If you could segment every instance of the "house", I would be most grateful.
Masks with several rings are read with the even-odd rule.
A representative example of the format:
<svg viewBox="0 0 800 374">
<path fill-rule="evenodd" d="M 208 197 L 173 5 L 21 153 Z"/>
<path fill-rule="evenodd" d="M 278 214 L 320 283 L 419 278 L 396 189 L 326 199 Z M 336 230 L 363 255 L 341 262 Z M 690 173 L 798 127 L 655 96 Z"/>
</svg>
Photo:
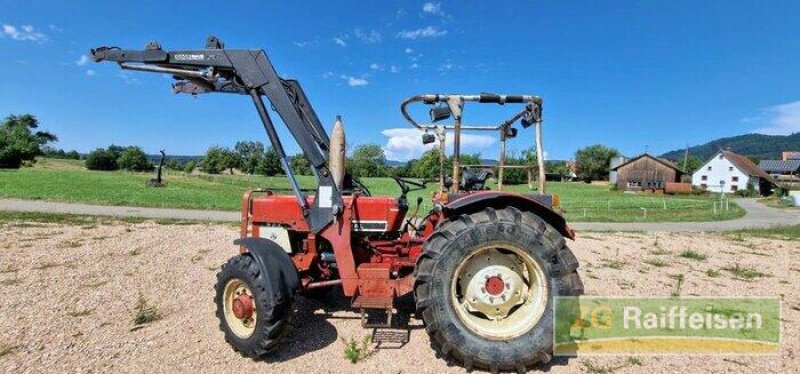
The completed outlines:
<svg viewBox="0 0 800 374">
<path fill-rule="evenodd" d="M 772 186 L 775 182 L 767 173 L 756 165 L 747 157 L 728 150 L 721 150 L 694 172 L 692 179 L 692 184 L 706 191 L 715 192 L 734 193 L 739 190 L 748 189 L 749 184 L 763 195 L 769 194 Z"/>
<path fill-rule="evenodd" d="M 800 152 L 787 151 L 783 151 L 785 152 L 782 152 L 782 159 L 783 161 L 796 160 L 800 160 Z"/>
<path fill-rule="evenodd" d="M 665 159 L 658 158 L 647 153 L 632 158 L 611 169 L 612 171 L 616 172 L 616 186 L 618 190 L 635 191 L 642 191 L 649 190 L 654 191 L 659 190 L 663 191 L 667 183 L 679 182 L 681 175 L 686 173 L 671 162 Z"/>
</svg>

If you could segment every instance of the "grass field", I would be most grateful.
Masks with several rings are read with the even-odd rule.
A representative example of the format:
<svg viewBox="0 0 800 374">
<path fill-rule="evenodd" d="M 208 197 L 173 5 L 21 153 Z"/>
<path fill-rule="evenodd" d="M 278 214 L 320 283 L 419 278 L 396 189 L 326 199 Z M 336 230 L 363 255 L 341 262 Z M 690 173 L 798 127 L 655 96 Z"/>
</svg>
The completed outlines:
<svg viewBox="0 0 800 374">
<path fill-rule="evenodd" d="M 45 159 L 37 163 L 35 167 L 0 171 L 0 197 L 90 203 L 94 204 L 224 210 L 239 210 L 242 193 L 247 189 L 266 188 L 288 191 L 289 185 L 284 176 L 271 177 L 234 175 L 188 175 L 181 172 L 165 171 L 166 188 L 146 188 L 147 179 L 152 178 L 152 174 L 120 172 L 101 172 L 85 170 L 79 161 Z M 568 220 L 575 221 L 636 222 L 643 221 L 700 221 L 732 219 L 743 215 L 744 211 L 731 201 L 727 211 L 714 213 L 714 204 L 719 202 L 717 197 L 691 196 L 662 196 L 642 194 L 627 194 L 609 190 L 608 186 L 599 186 L 580 183 L 548 183 L 548 192 L 560 195 Z M 391 178 L 370 178 L 363 181 L 374 195 L 399 196 L 400 190 Z M 430 184 L 427 190 L 411 193 L 408 200 L 413 203 L 417 196 L 424 196 L 422 213 L 431 207 L 430 198 L 436 188 L 435 184 Z M 315 183 L 312 176 L 298 176 L 302 188 L 313 188 Z M 508 190 L 523 193 L 531 193 L 526 185 L 508 186 Z"/>
</svg>

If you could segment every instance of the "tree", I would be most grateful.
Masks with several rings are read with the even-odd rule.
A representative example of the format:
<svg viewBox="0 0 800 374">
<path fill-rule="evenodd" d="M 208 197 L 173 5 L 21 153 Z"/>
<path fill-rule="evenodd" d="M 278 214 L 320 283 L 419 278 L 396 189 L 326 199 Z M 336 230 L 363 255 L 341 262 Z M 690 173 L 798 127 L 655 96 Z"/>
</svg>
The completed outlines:
<svg viewBox="0 0 800 374">
<path fill-rule="evenodd" d="M 191 174 L 197 166 L 197 163 L 193 160 L 189 160 L 184 166 L 184 167 L 183 171 L 188 174 Z"/>
<path fill-rule="evenodd" d="M 165 167 L 169 169 L 179 171 L 183 170 L 183 167 L 178 159 L 172 158 L 171 158 L 165 163 Z"/>
<path fill-rule="evenodd" d="M 570 176 L 570 170 L 565 161 L 560 161 L 550 160 L 545 162 L 545 169 L 547 173 L 557 174 L 561 175 L 562 178 Z"/>
<path fill-rule="evenodd" d="M 234 149 L 241 161 L 240 169 L 245 173 L 250 174 L 256 174 L 259 170 L 259 166 L 264 163 L 265 153 L 264 145 L 260 142 L 256 141 L 240 141 L 235 144 Z"/>
<path fill-rule="evenodd" d="M 412 171 L 413 177 L 425 179 L 438 179 L 440 170 L 440 155 L 438 147 L 435 147 L 423 153 L 421 157 L 413 162 Z M 445 175 L 450 175 L 452 168 L 452 160 L 448 157 L 445 161 Z"/>
<path fill-rule="evenodd" d="M 76 150 L 72 150 L 65 153 L 65 158 L 67 159 L 80 160 L 81 156 Z"/>
<path fill-rule="evenodd" d="M 270 146 L 265 152 L 261 163 L 259 166 L 259 173 L 263 174 L 267 176 L 279 175 L 284 173 L 278 153 Z"/>
<path fill-rule="evenodd" d="M 700 168 L 704 163 L 704 161 L 698 157 L 694 156 L 689 156 L 687 160 L 685 167 L 682 159 L 675 164 L 684 169 L 688 173 L 692 173 Z"/>
<path fill-rule="evenodd" d="M 126 148 L 121 154 L 117 160 L 117 163 L 120 169 L 139 172 L 144 171 L 149 171 L 153 169 L 153 165 L 147 157 L 144 151 L 140 147 L 132 146 Z"/>
<path fill-rule="evenodd" d="M 374 143 L 370 143 L 357 146 L 347 164 L 347 169 L 353 176 L 362 177 L 381 177 L 387 175 L 386 164 L 386 158 L 382 148 L 378 145 Z"/>
<path fill-rule="evenodd" d="M 203 172 L 210 174 L 218 174 L 226 168 L 223 161 L 224 153 L 224 149 L 220 147 L 216 146 L 211 146 L 207 151 L 204 157 L 200 163 L 200 167 L 202 168 Z"/>
<path fill-rule="evenodd" d="M 43 155 L 42 147 L 47 143 L 57 141 L 57 137 L 51 133 L 40 131 L 32 131 L 39 127 L 39 123 L 35 116 L 28 114 L 21 115 L 10 115 L 5 118 L 0 126 L 0 168 L 19 168 L 23 162 L 30 161 L 35 161 L 35 157 Z"/>
<path fill-rule="evenodd" d="M 290 165 L 295 174 L 302 175 L 312 175 L 311 167 L 306 159 L 303 154 L 296 154 L 290 158 Z"/>
<path fill-rule="evenodd" d="M 105 149 L 99 148 L 86 155 L 85 165 L 88 170 L 97 170 L 108 171 L 117 170 L 119 167 L 117 161 L 117 156 Z"/>
<path fill-rule="evenodd" d="M 224 147 L 222 154 L 221 165 L 223 169 L 229 169 L 229 174 L 233 175 L 234 173 L 233 169 L 241 168 L 242 163 L 242 159 L 239 154 Z"/>
<path fill-rule="evenodd" d="M 595 144 L 578 150 L 575 155 L 576 163 L 581 177 L 585 180 L 599 180 L 608 178 L 610 166 L 609 166 L 611 158 L 621 155 L 616 149 L 610 148 L 600 144 Z"/>
<path fill-rule="evenodd" d="M 505 164 L 508 165 L 537 165 L 537 158 L 535 149 L 532 147 L 519 152 L 511 152 L 511 155 L 506 157 Z M 527 183 L 528 179 L 528 169 L 522 168 L 507 168 L 504 170 L 503 181 L 504 184 L 518 184 Z"/>
</svg>

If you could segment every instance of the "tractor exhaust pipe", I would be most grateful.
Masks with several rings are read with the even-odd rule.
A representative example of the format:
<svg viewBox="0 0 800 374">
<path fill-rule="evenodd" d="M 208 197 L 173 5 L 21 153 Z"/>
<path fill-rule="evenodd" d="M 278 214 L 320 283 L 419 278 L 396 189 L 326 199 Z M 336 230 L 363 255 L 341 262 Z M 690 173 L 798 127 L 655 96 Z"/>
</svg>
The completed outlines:
<svg viewBox="0 0 800 374">
<path fill-rule="evenodd" d="M 338 190 L 342 189 L 345 172 L 345 156 L 346 144 L 344 128 L 341 120 L 341 116 L 337 116 L 332 131 L 330 143 L 330 147 L 329 168 L 335 184 Z"/>
</svg>

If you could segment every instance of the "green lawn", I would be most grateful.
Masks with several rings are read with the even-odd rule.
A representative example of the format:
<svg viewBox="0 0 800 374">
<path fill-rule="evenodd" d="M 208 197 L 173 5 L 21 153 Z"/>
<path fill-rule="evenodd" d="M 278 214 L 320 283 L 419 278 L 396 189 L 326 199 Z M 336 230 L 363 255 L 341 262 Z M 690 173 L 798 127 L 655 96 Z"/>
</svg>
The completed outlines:
<svg viewBox="0 0 800 374">
<path fill-rule="evenodd" d="M 78 161 L 44 159 L 34 167 L 17 170 L 0 170 L 0 197 L 91 203 L 98 204 L 228 210 L 238 210 L 243 192 L 248 189 L 267 188 L 288 191 L 289 185 L 285 177 L 188 175 L 181 172 L 165 171 L 166 188 L 146 188 L 146 181 L 152 177 L 152 173 L 102 172 L 84 170 Z M 650 221 L 697 221 L 730 219 L 743 216 L 743 210 L 731 202 L 729 211 L 713 214 L 713 204 L 719 200 L 714 197 L 686 196 L 660 196 L 640 194 L 627 194 L 610 190 L 607 186 L 599 186 L 580 183 L 548 183 L 548 192 L 561 196 L 562 206 L 569 221 L 596 221 L 619 222 Z M 364 182 L 374 195 L 399 196 L 400 190 L 391 178 L 368 178 Z M 417 196 L 423 196 L 422 213 L 431 207 L 430 199 L 436 187 L 432 182 L 427 190 L 410 193 L 409 200 L 413 205 Z M 314 177 L 298 176 L 301 187 L 310 189 L 315 186 Z M 508 186 L 508 190 L 523 193 L 531 193 L 526 185 Z"/>
</svg>

